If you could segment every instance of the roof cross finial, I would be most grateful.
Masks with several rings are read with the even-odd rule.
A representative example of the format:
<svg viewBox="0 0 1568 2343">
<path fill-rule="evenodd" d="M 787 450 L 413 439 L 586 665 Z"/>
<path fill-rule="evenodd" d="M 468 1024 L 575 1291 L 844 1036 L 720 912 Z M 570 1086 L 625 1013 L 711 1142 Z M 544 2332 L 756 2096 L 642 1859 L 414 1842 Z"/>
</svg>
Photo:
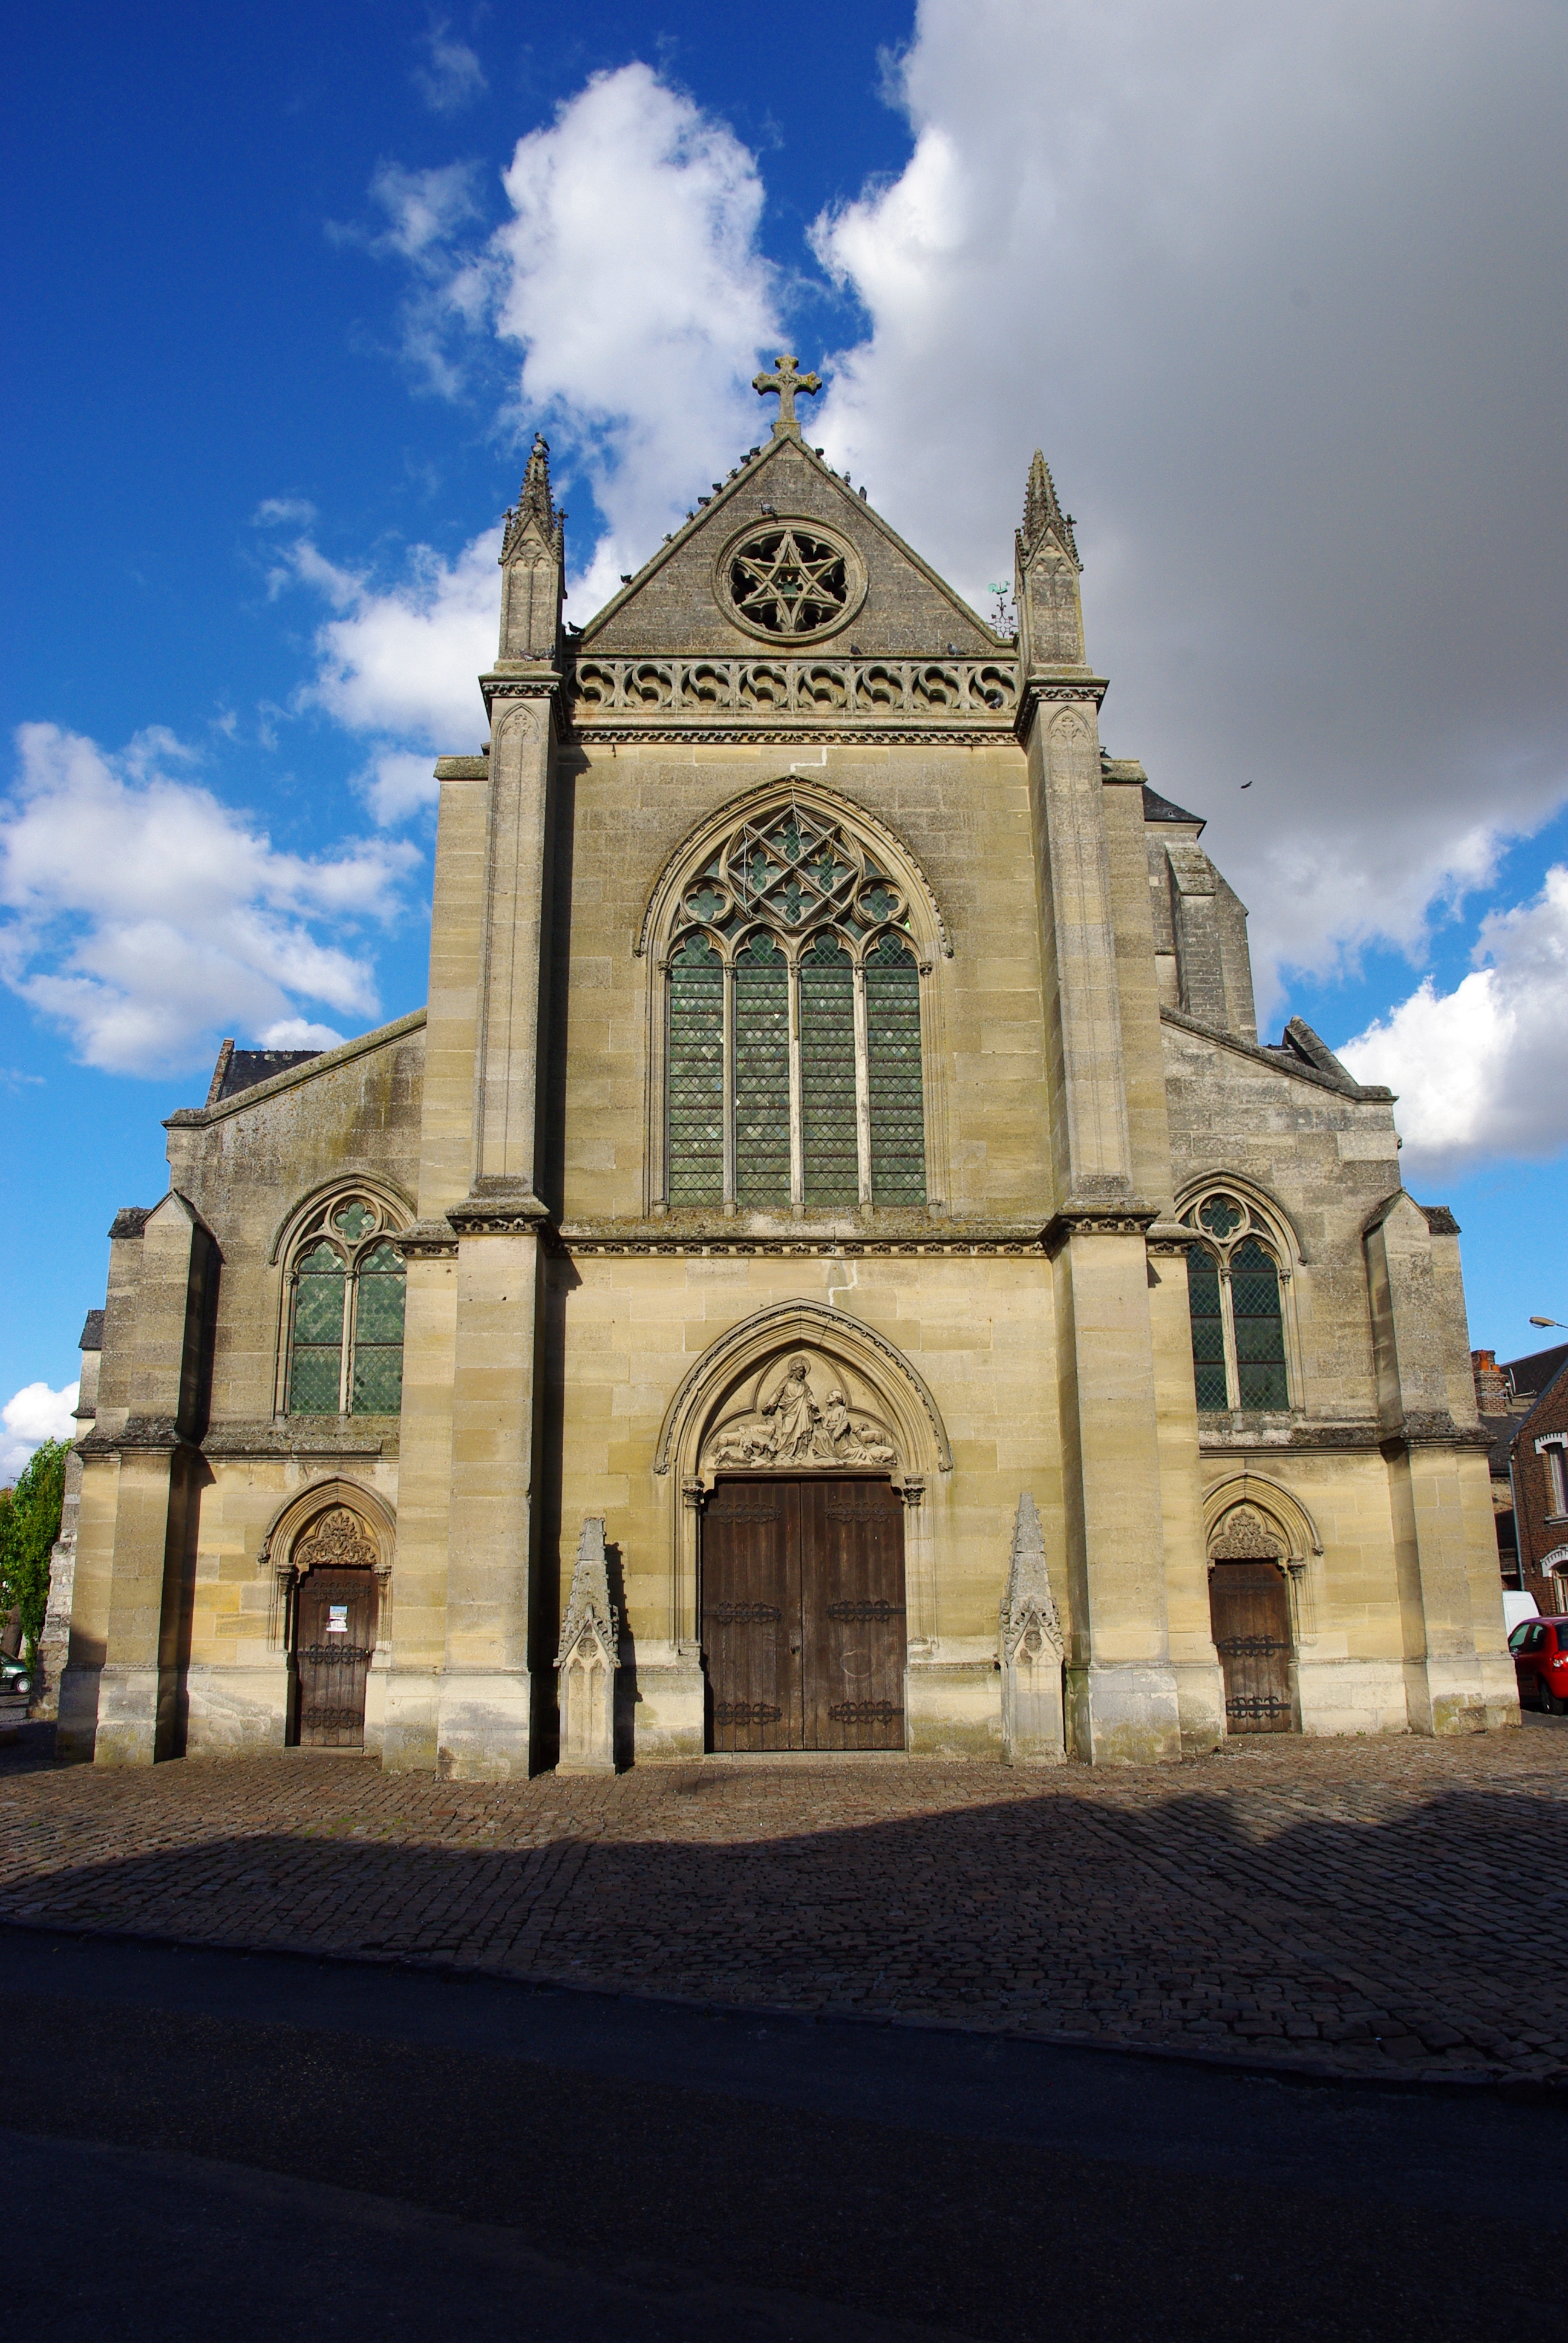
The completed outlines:
<svg viewBox="0 0 1568 2343">
<path fill-rule="evenodd" d="M 773 425 L 773 436 L 799 436 L 799 427 L 795 410 L 795 400 L 798 391 L 814 395 L 820 389 L 820 380 L 816 372 L 801 375 L 798 372 L 798 359 L 793 355 L 781 355 L 776 358 L 776 371 L 771 374 L 759 372 L 753 379 L 753 388 L 760 395 L 778 394 L 780 403 L 779 415 Z"/>
</svg>

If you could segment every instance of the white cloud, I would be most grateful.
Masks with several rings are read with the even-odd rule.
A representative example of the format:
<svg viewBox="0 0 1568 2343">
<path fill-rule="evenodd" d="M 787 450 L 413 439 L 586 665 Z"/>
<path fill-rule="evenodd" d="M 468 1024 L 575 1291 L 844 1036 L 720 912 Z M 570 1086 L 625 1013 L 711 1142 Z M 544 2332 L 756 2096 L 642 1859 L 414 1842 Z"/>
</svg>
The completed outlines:
<svg viewBox="0 0 1568 2343">
<path fill-rule="evenodd" d="M 347 1038 L 331 1026 L 297 1017 L 277 1020 L 264 1029 L 259 1037 L 259 1045 L 263 1050 L 326 1051 L 337 1046 Z"/>
<path fill-rule="evenodd" d="M 10 1484 L 45 1440 L 73 1441 L 77 1432 L 72 1414 L 77 1402 L 79 1384 L 74 1382 L 55 1391 L 41 1380 L 18 1390 L 0 1412 L 4 1431 L 0 1435 L 0 1483 Z"/>
<path fill-rule="evenodd" d="M 171 755 L 168 736 L 144 734 L 116 759 L 90 740 L 43 723 L 18 729 L 18 780 L 0 816 L 0 979 L 39 1012 L 67 1029 L 81 1061 L 110 1071 L 144 1073 L 196 1063 L 216 1031 L 259 1031 L 308 1001 L 368 1022 L 378 1009 L 371 960 L 317 934 L 316 922 L 328 920 L 335 935 L 397 914 L 399 883 L 420 859 L 411 845 L 349 840 L 335 854 L 310 859 L 275 850 L 266 834 L 205 789 L 162 770 Z"/>
<path fill-rule="evenodd" d="M 1339 1054 L 1360 1081 L 1386 1083 L 1400 1094 L 1395 1116 L 1404 1142 L 1406 1170 L 1427 1178 L 1464 1172 L 1487 1160 L 1546 1157 L 1568 1145 L 1568 868 L 1553 866 L 1537 900 L 1483 920 L 1476 957 L 1488 960 L 1445 995 L 1428 979 L 1390 1015 L 1345 1045 Z"/>
<path fill-rule="evenodd" d="M 447 22 L 439 21 L 431 25 L 424 42 L 429 62 L 416 68 L 413 78 L 429 107 L 437 114 L 457 112 L 484 95 L 488 86 L 477 52 L 461 41 L 451 37 Z"/>
<path fill-rule="evenodd" d="M 609 530 L 578 593 L 584 617 L 618 586 L 619 570 L 640 567 L 709 477 L 727 469 L 759 430 L 759 403 L 749 384 L 759 357 L 782 347 L 773 272 L 756 245 L 765 191 L 753 156 L 726 126 L 638 64 L 595 76 L 547 128 L 521 138 L 502 180 L 513 216 L 497 230 L 490 248 L 500 275 L 495 296 L 498 332 L 524 350 L 519 388 L 525 408 L 558 419 L 559 436 L 588 474 Z"/>
<path fill-rule="evenodd" d="M 971 598 L 1001 571 L 1031 447 L 1042 442 L 1079 526 L 1091 654 L 1113 677 L 1106 731 L 1169 795 L 1213 817 L 1208 844 L 1251 905 L 1266 991 L 1271 963 L 1320 968 L 1376 937 L 1419 950 L 1431 906 L 1490 880 L 1499 841 L 1533 830 L 1564 796 L 1565 488 L 1560 448 L 1568 15 L 1525 0 L 1330 0 L 1260 9 L 1243 0 L 924 0 L 895 85 L 916 140 L 905 171 L 816 224 L 819 257 L 869 312 L 870 333 L 839 356 L 817 437 Z"/>
<path fill-rule="evenodd" d="M 499 608 L 498 523 L 447 563 L 427 546 L 409 549 L 403 578 L 386 588 L 327 560 L 309 539 L 297 539 L 280 557 L 271 575 L 275 590 L 294 580 L 320 595 L 337 613 L 316 632 L 316 677 L 298 695 L 297 705 L 319 707 L 345 729 L 371 742 L 369 759 L 355 782 L 380 825 L 397 824 L 437 798 L 432 763 L 438 753 L 471 753 L 486 736 L 485 709 L 476 679 L 496 657 Z"/>
</svg>

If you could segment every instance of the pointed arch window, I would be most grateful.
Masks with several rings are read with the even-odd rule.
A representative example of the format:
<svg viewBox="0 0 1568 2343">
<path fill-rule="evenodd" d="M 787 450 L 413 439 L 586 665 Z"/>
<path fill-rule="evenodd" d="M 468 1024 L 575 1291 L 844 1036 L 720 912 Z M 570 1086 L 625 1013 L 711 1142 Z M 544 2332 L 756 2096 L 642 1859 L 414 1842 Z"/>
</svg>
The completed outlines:
<svg viewBox="0 0 1568 2343">
<path fill-rule="evenodd" d="M 736 827 L 682 889 L 666 963 L 666 1185 L 671 1207 L 726 1206 L 757 1210 L 924 1204 L 927 1192 L 920 967 L 904 890 L 843 823 L 792 802 Z"/>
<path fill-rule="evenodd" d="M 307 1219 L 292 1249 L 288 1294 L 288 1338 L 285 1405 L 288 1415 L 395 1414 L 400 1411 L 406 1267 L 387 1207 L 368 1193 L 334 1197 Z"/>
<path fill-rule="evenodd" d="M 1188 1252 L 1189 1293 L 1195 1388 L 1199 1412 L 1285 1412 L 1291 1407 L 1280 1268 L 1273 1237 L 1241 1198 L 1222 1189 L 1207 1195 L 1184 1212 L 1183 1223 L 1201 1236 Z"/>
</svg>

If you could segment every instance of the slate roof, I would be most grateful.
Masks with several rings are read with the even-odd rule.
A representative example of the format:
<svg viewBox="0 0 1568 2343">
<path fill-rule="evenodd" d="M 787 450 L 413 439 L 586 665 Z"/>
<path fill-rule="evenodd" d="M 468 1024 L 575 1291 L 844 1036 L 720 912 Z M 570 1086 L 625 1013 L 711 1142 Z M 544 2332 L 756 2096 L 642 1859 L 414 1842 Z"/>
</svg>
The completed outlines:
<svg viewBox="0 0 1568 2343">
<path fill-rule="evenodd" d="M 1196 825 L 1200 830 L 1206 826 L 1205 819 L 1186 810 L 1159 794 L 1146 781 L 1143 785 L 1143 814 L 1146 822 L 1163 822 Z"/>
<path fill-rule="evenodd" d="M 78 1347 L 81 1352 L 101 1352 L 103 1347 L 103 1336 L 106 1312 L 102 1308 L 87 1311 Z"/>
<path fill-rule="evenodd" d="M 228 1041 L 221 1048 L 206 1104 L 213 1107 L 269 1079 L 324 1054 L 321 1051 L 238 1050 Z"/>
</svg>

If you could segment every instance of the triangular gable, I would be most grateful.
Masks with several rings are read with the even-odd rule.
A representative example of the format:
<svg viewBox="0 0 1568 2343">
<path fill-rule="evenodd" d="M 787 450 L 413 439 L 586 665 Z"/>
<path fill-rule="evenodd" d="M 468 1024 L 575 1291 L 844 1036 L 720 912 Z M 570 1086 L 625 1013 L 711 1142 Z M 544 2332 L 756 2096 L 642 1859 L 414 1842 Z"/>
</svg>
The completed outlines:
<svg viewBox="0 0 1568 2343">
<path fill-rule="evenodd" d="M 897 657 L 986 656 L 1011 649 L 816 452 L 789 434 L 751 453 L 568 645 L 572 651 L 629 655 L 709 654 L 726 657 L 809 656 L 819 649 L 836 656 Z M 716 579 L 721 558 L 737 535 L 769 520 L 769 507 L 779 518 L 819 523 L 849 544 L 863 566 L 865 594 L 844 624 L 834 631 L 799 639 L 758 635 L 737 625 L 721 602 Z"/>
</svg>

